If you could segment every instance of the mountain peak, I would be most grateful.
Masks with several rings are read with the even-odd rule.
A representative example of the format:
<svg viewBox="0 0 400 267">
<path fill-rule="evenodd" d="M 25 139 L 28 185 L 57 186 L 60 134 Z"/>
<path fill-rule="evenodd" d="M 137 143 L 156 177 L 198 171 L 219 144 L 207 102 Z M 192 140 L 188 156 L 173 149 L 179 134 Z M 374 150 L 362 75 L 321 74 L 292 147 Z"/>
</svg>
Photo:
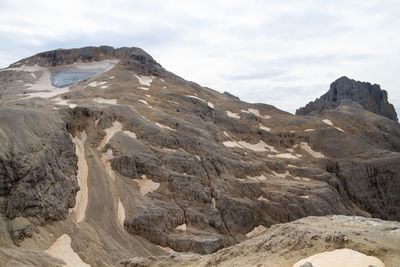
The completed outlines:
<svg viewBox="0 0 400 267">
<path fill-rule="evenodd" d="M 43 67 L 55 67 L 64 65 L 68 65 L 76 63 L 88 63 L 96 61 L 117 59 L 117 60 L 121 61 L 124 66 L 145 75 L 158 74 L 164 70 L 161 65 L 154 60 L 150 55 L 140 48 L 134 47 L 126 47 L 116 48 L 109 46 L 101 46 L 97 47 L 91 46 L 86 47 L 67 49 L 57 49 L 39 53 L 33 56 L 19 61 L 11 65 L 10 67 L 17 67 L 23 65 L 31 66 L 36 65 Z"/>
<path fill-rule="evenodd" d="M 349 99 L 360 104 L 364 109 L 388 118 L 395 121 L 398 121 L 397 114 L 392 104 L 388 103 L 388 95 L 386 91 L 381 89 L 380 85 L 366 82 L 357 81 L 344 76 L 331 83 L 329 91 L 319 98 L 314 101 L 310 102 L 304 107 L 299 108 L 296 112 L 297 115 L 305 115 L 311 113 L 320 113 L 325 110 L 335 108 L 339 105 L 340 101 L 345 99 Z"/>
</svg>

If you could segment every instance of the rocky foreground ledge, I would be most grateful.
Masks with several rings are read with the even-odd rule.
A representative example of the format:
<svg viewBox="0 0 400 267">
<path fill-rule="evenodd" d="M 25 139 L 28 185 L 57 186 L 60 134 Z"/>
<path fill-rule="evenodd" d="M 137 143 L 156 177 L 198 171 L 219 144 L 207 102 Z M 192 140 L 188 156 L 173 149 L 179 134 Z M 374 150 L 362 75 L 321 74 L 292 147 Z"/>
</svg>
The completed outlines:
<svg viewBox="0 0 400 267">
<path fill-rule="evenodd" d="M 142 266 L 227 266 L 292 267 L 311 267 L 326 266 L 333 267 L 350 266 L 354 267 L 371 266 L 381 267 L 385 266 L 390 267 L 400 266 L 400 222 L 386 221 L 361 217 L 334 215 L 332 216 L 308 217 L 289 223 L 275 225 L 257 234 L 252 238 L 234 246 L 223 249 L 210 255 L 204 256 L 185 254 L 176 254 L 166 257 L 135 258 L 123 260 L 120 265 L 131 267 Z"/>
</svg>

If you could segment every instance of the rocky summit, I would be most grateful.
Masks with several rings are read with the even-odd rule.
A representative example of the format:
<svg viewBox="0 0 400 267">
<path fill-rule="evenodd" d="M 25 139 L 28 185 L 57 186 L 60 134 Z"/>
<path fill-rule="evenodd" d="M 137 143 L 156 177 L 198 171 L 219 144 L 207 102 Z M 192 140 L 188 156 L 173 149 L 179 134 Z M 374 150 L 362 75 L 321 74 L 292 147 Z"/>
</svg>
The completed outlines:
<svg viewBox="0 0 400 267">
<path fill-rule="evenodd" d="M 166 70 L 142 49 L 101 46 L 44 52 L 19 61 L 0 71 L 0 266 L 289 266 L 318 266 L 318 260 L 327 262 L 335 259 L 352 257 L 374 266 L 400 266 L 400 218 L 400 126 L 393 108 L 387 101 L 387 94 L 377 86 L 341 78 L 333 83 L 329 92 L 293 115 L 266 104 L 249 104 L 228 93 L 221 93 L 185 80 Z"/>
<path fill-rule="evenodd" d="M 398 121 L 398 117 L 393 105 L 388 102 L 388 96 L 386 91 L 381 89 L 379 85 L 375 84 L 372 85 L 367 82 L 361 82 L 345 77 L 341 77 L 332 83 L 328 92 L 313 102 L 308 103 L 305 107 L 299 108 L 296 112 L 297 115 L 304 115 L 312 113 L 321 113 L 323 110 L 335 108 L 340 104 L 341 100 L 348 99 L 360 104 L 365 109 L 369 111 L 386 117 L 394 121 Z"/>
</svg>

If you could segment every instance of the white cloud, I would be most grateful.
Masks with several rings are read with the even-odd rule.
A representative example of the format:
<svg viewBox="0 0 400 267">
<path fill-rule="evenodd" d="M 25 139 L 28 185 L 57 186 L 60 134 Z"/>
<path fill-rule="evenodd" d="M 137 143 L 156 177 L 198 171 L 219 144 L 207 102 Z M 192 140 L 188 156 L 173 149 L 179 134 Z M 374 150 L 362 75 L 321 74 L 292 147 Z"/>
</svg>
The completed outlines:
<svg viewBox="0 0 400 267">
<path fill-rule="evenodd" d="M 185 78 L 221 91 L 229 91 L 248 101 L 265 102 L 291 112 L 326 92 L 333 80 L 344 75 L 355 79 L 381 84 L 389 93 L 389 100 L 400 110 L 400 77 L 399 73 L 400 21 L 398 17 L 400 4 L 397 0 L 372 0 L 334 1 L 312 0 L 301 1 L 277 0 L 227 1 L 195 0 L 145 1 L 112 0 L 96 1 L 4 1 L 0 1 L 0 67 L 5 67 L 12 62 L 41 51 L 62 47 L 66 48 L 90 45 L 135 46 L 143 48 L 166 68 Z"/>
</svg>

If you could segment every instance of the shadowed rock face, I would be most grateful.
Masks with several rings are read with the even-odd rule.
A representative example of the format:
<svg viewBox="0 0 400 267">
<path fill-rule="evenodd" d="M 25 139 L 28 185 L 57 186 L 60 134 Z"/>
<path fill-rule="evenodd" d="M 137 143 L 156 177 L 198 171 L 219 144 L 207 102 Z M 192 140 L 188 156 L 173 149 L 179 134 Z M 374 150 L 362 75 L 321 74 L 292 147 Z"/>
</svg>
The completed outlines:
<svg viewBox="0 0 400 267">
<path fill-rule="evenodd" d="M 246 234 L 259 225 L 269 226 L 313 215 L 320 216 L 335 214 L 370 216 L 394 220 L 400 220 L 400 171 L 398 166 L 400 150 L 400 127 L 398 123 L 366 110 L 359 104 L 349 99 L 343 99 L 330 108 L 308 116 L 295 116 L 265 104 L 249 104 L 227 93 L 222 94 L 181 78 L 169 72 L 139 48 L 88 47 L 79 49 L 48 51 L 18 62 L 0 72 L 0 164 L 0 223 L 1 241 L 11 248 L 18 242 L 23 249 L 46 250 L 60 236 L 67 234 L 71 237 L 71 246 L 83 261 L 94 266 L 113 266 L 117 261 L 130 256 L 166 255 L 165 248 L 207 254 L 245 240 Z M 58 95 L 49 96 L 49 91 L 60 89 L 51 86 L 51 72 L 57 69 L 70 68 L 73 63 L 105 63 L 101 60 L 117 60 L 115 66 L 63 88 Z M 84 184 L 87 201 L 78 224 L 74 211 L 70 211 L 75 202 L 79 183 L 79 162 L 84 163 L 88 170 Z M 75 153 L 76 141 L 81 136 L 85 136 L 79 147 L 80 153 Z"/>
<path fill-rule="evenodd" d="M 386 117 L 394 121 L 398 121 L 397 114 L 392 104 L 388 103 L 388 96 L 386 91 L 381 89 L 379 85 L 375 84 L 371 85 L 370 83 L 356 81 L 345 77 L 341 77 L 332 83 L 328 92 L 315 101 L 308 103 L 305 107 L 299 108 L 295 113 L 299 115 L 304 115 L 312 113 L 320 113 L 326 109 L 331 109 L 337 107 L 342 99 L 350 99 L 362 105 L 367 110 Z"/>
</svg>

